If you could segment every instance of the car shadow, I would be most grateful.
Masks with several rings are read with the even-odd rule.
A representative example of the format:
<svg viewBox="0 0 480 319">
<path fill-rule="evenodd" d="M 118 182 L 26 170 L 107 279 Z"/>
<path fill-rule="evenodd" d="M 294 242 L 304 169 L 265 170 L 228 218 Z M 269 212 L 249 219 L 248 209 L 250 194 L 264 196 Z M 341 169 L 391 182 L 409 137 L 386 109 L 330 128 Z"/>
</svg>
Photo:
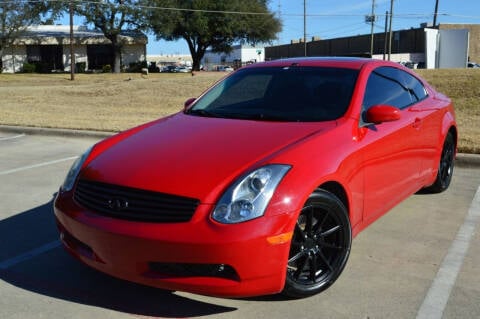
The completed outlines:
<svg viewBox="0 0 480 319">
<path fill-rule="evenodd" d="M 94 306 L 137 315 L 173 318 L 194 317 L 235 311 L 236 308 L 223 306 L 199 301 L 180 296 L 168 291 L 135 284 L 117 279 L 88 268 L 73 258 L 60 246 L 53 213 L 53 200 L 45 204 L 0 221 L 0 278 L 12 285 L 33 292 L 47 296 L 82 304 Z"/>
</svg>

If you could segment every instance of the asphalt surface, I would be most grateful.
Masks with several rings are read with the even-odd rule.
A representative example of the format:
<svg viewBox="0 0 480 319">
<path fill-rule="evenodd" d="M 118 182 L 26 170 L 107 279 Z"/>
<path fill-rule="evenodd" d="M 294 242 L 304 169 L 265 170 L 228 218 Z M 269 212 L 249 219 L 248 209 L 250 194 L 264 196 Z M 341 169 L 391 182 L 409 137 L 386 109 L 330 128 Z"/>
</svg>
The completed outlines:
<svg viewBox="0 0 480 319">
<path fill-rule="evenodd" d="M 337 282 L 322 294 L 299 300 L 285 300 L 278 296 L 272 296 L 242 299 L 220 299 L 180 292 L 169 292 L 125 282 L 94 271 L 79 263 L 65 252 L 59 244 L 52 211 L 52 200 L 74 158 L 106 134 L 41 131 L 33 132 L 26 129 L 15 131 L 2 127 L 0 131 L 0 318 L 140 318 L 149 317 L 172 318 L 202 317 L 217 318 L 480 318 L 480 168 L 478 156 L 459 155 L 451 187 L 445 193 L 433 195 L 413 195 L 373 224 L 355 238 L 347 267 Z"/>
</svg>

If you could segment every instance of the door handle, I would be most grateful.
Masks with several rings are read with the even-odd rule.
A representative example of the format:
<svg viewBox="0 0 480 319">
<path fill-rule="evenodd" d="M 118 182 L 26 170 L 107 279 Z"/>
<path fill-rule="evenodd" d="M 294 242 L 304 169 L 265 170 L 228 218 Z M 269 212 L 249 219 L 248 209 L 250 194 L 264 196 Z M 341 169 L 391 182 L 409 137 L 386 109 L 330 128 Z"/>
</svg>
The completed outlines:
<svg viewBox="0 0 480 319">
<path fill-rule="evenodd" d="M 413 123 L 413 127 L 417 129 L 419 129 L 420 128 L 422 124 L 422 120 L 419 118 L 415 118 L 414 122 Z"/>
</svg>

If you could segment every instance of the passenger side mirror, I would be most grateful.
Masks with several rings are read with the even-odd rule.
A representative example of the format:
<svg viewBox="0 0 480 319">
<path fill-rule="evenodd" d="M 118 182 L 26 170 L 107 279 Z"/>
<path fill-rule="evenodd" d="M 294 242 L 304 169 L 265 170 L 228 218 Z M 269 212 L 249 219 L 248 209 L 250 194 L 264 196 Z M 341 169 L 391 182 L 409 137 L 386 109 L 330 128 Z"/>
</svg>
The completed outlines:
<svg viewBox="0 0 480 319">
<path fill-rule="evenodd" d="M 191 98 L 187 99 L 184 103 L 184 111 L 187 111 L 188 109 L 191 105 L 196 99 L 197 98 Z"/>
<path fill-rule="evenodd" d="M 368 123 L 379 124 L 385 122 L 389 122 L 398 120 L 402 117 L 399 109 L 395 107 L 388 105 L 376 105 L 371 107 L 367 110 L 365 119 Z"/>
</svg>

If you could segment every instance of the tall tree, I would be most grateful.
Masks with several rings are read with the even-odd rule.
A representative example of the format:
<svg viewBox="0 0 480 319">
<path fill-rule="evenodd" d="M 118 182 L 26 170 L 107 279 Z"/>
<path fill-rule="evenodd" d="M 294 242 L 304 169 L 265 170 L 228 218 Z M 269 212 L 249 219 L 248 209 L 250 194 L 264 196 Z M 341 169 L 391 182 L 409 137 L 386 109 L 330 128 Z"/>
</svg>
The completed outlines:
<svg viewBox="0 0 480 319">
<path fill-rule="evenodd" d="M 275 38 L 277 33 L 281 31 L 281 22 L 268 9 L 266 0 L 231 0 L 227 1 L 209 0 L 142 0 L 142 4 L 147 8 L 145 12 L 146 16 L 145 21 L 157 38 L 169 41 L 183 39 L 187 42 L 193 61 L 193 69 L 198 71 L 202 59 L 207 49 L 217 52 L 230 53 L 233 43 L 246 43 L 253 44 L 271 41 Z"/>
<path fill-rule="evenodd" d="M 19 38 L 26 30 L 30 25 L 43 23 L 45 21 L 53 21 L 53 19 L 61 13 L 62 5 L 60 2 L 40 1 L 27 1 L 18 0 L 14 1 L 0 1 L 0 57 L 3 56 L 3 50 L 13 44 L 15 40 Z M 2 62 L 0 58 L 0 70 Z"/>
<path fill-rule="evenodd" d="M 139 26 L 139 15 L 141 11 L 138 7 L 139 0 L 105 0 L 92 2 L 88 1 L 76 2 L 75 11 L 79 16 L 83 16 L 86 20 L 87 24 L 91 23 L 97 29 L 103 32 L 104 36 L 111 41 L 112 50 L 114 57 L 114 62 L 113 69 L 116 73 L 120 72 L 121 62 L 121 53 L 123 45 L 122 40 L 120 36 L 122 32 L 128 31 L 137 30 Z"/>
</svg>

